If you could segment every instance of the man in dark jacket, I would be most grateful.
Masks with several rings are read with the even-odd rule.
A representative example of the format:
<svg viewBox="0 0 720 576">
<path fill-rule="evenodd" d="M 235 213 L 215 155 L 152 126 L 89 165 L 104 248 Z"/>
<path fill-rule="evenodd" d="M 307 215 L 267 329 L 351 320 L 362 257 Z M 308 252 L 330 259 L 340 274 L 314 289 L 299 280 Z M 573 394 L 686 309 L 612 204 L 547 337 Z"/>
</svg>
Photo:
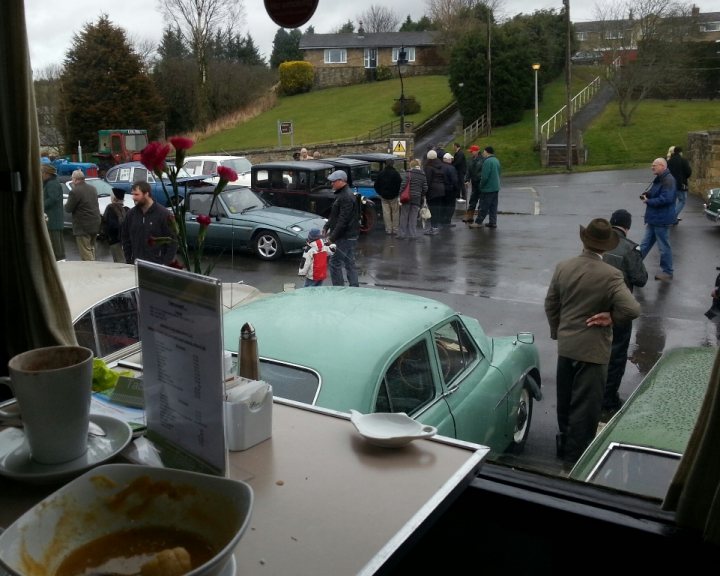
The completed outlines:
<svg viewBox="0 0 720 576">
<path fill-rule="evenodd" d="M 663 271 L 655 276 L 655 280 L 671 281 L 673 277 L 673 268 L 672 253 L 669 238 L 669 230 L 676 220 L 675 206 L 676 202 L 676 185 L 675 180 L 667 167 L 667 161 L 663 158 L 656 158 L 652 165 L 652 171 L 655 176 L 649 187 L 640 197 L 646 206 L 645 216 L 646 232 L 640 245 L 642 255 L 644 259 L 657 241 L 660 252 L 660 265 Z"/>
<path fill-rule="evenodd" d="M 57 170 L 51 163 L 45 163 L 41 166 L 43 185 L 44 207 L 45 215 L 52 248 L 56 260 L 65 260 L 64 236 L 63 195 L 61 183 L 57 179 Z"/>
<path fill-rule="evenodd" d="M 455 210 L 458 185 L 457 172 L 452 165 L 453 157 L 450 153 L 446 153 L 443 157 L 442 167 L 445 185 L 445 194 L 440 224 L 442 228 L 448 228 L 457 226 L 451 220 Z"/>
<path fill-rule="evenodd" d="M 442 160 L 438 158 L 437 154 L 435 150 L 431 150 L 426 154 L 427 158 L 424 169 L 428 185 L 427 202 L 431 212 L 431 227 L 424 232 L 425 235 L 435 235 L 439 233 L 442 219 L 445 195 L 445 178 L 442 166 Z"/>
<path fill-rule="evenodd" d="M 402 178 L 396 168 L 395 170 L 393 159 L 385 161 L 383 170 L 380 171 L 374 183 L 374 187 L 381 199 L 383 218 L 386 234 L 397 234 L 399 227 L 399 202 L 400 186 Z"/>
<path fill-rule="evenodd" d="M 96 189 L 85 182 L 85 174 L 80 170 L 75 170 L 72 174 L 72 188 L 69 193 L 65 207 L 65 211 L 72 214 L 72 220 L 73 234 L 75 238 L 81 260 L 86 261 L 96 259 L 95 251 L 96 239 L 100 229 L 101 217 Z"/>
<path fill-rule="evenodd" d="M 455 152 L 453 158 L 452 164 L 457 173 L 458 186 L 457 201 L 463 203 L 465 202 L 464 193 L 465 178 L 467 170 L 467 163 L 465 155 L 461 145 L 457 142 L 454 143 Z"/>
<path fill-rule="evenodd" d="M 349 286 L 359 287 L 359 283 L 355 260 L 355 249 L 358 239 L 360 225 L 359 218 L 359 209 L 356 197 L 347 185 L 347 174 L 341 170 L 336 170 L 328 176 L 335 194 L 335 198 L 328 221 L 324 227 L 324 232 L 328 239 L 328 243 L 336 245 L 336 250 L 329 263 L 331 279 L 333 286 L 344 286 L 343 268 L 344 266 Z"/>
<path fill-rule="evenodd" d="M 677 200 L 675 213 L 676 217 L 676 226 L 680 220 L 679 215 L 683 209 L 686 203 L 688 187 L 688 180 L 692 174 L 692 170 L 688 160 L 682 156 L 682 148 L 679 146 L 674 146 L 673 151 L 667 162 L 668 169 L 674 178 L 676 182 Z"/>
<path fill-rule="evenodd" d="M 169 265 L 175 257 L 178 245 L 177 241 L 171 222 L 172 213 L 166 208 L 153 200 L 151 187 L 145 180 L 133 183 L 132 196 L 135 206 L 127 214 L 123 222 L 121 230 L 122 247 L 126 263 L 133 264 L 135 260 L 140 259 L 160 264 Z"/>
<path fill-rule="evenodd" d="M 463 222 L 470 224 L 473 222 L 475 214 L 480 198 L 480 190 L 481 174 L 484 157 L 480 154 L 480 147 L 477 145 L 472 145 L 469 149 L 471 153 L 471 159 L 468 165 L 466 180 L 470 182 L 471 186 L 471 193 L 463 220 Z"/>
<path fill-rule="evenodd" d="M 623 272 L 625 283 L 632 293 L 635 287 L 644 287 L 647 281 L 648 274 L 643 261 L 639 245 L 626 237 L 631 226 L 632 218 L 630 213 L 622 208 L 612 213 L 610 222 L 619 240 L 616 247 L 603 253 L 602 257 L 605 262 L 617 268 Z M 632 320 L 624 323 L 619 322 L 612 325 L 613 335 L 610 360 L 605 388 L 601 421 L 605 421 L 617 411 L 622 405 L 618 392 L 626 367 L 628 350 L 632 331 Z"/>
</svg>

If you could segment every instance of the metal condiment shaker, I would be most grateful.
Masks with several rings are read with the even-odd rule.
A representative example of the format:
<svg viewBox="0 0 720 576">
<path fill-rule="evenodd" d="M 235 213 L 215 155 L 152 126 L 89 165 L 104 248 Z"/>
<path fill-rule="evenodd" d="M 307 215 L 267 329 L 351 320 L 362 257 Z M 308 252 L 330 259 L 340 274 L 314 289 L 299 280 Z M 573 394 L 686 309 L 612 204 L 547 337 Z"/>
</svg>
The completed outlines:
<svg viewBox="0 0 720 576">
<path fill-rule="evenodd" d="M 238 363 L 238 376 L 255 381 L 259 379 L 259 359 L 256 335 L 254 327 L 250 323 L 246 323 L 242 326 L 238 351 L 239 356 Z"/>
</svg>

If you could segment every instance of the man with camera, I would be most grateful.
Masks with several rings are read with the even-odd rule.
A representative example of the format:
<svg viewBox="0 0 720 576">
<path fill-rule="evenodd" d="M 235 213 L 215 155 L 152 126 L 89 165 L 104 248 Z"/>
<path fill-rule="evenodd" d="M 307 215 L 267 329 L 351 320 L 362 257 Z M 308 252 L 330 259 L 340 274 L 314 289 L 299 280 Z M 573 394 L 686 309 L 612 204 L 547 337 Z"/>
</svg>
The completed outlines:
<svg viewBox="0 0 720 576">
<path fill-rule="evenodd" d="M 659 249 L 661 273 L 655 275 L 655 280 L 666 281 L 671 281 L 673 277 L 673 269 L 672 252 L 669 239 L 669 231 L 671 226 L 675 224 L 676 218 L 675 206 L 676 202 L 676 183 L 674 178 L 667 167 L 667 161 L 663 158 L 656 158 L 652 164 L 652 171 L 655 176 L 648 188 L 640 197 L 646 206 L 644 219 L 646 226 L 645 234 L 640 245 L 642 257 L 645 258 L 657 241 Z"/>
</svg>

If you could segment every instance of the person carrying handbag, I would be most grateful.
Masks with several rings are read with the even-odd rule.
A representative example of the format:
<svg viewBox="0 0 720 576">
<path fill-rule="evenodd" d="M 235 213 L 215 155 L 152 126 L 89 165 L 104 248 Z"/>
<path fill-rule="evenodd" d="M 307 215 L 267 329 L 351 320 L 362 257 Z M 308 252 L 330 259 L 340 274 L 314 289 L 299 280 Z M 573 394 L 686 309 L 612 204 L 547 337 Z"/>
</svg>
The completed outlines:
<svg viewBox="0 0 720 576">
<path fill-rule="evenodd" d="M 424 201 L 428 190 L 427 181 L 426 177 L 421 167 L 421 162 L 417 159 L 413 159 L 403 177 L 400 188 L 402 190 L 408 181 L 410 182 L 410 198 L 409 202 L 400 204 L 400 210 L 399 231 L 396 237 L 401 239 L 404 238 L 413 240 L 417 238 L 417 221 L 420 208 Z"/>
</svg>

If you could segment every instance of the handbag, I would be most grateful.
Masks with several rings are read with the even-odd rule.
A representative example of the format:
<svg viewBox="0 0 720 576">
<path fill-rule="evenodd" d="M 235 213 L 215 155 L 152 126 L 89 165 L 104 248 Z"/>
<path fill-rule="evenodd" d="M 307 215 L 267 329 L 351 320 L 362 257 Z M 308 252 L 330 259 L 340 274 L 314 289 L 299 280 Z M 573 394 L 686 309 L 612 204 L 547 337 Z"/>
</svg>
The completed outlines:
<svg viewBox="0 0 720 576">
<path fill-rule="evenodd" d="M 411 197 L 410 194 L 410 189 L 411 177 L 409 172 L 407 176 L 407 181 L 405 186 L 402 191 L 399 198 L 401 204 L 405 204 L 409 202 Z"/>
<path fill-rule="evenodd" d="M 427 204 L 426 200 L 424 200 L 421 208 L 419 212 L 419 215 L 422 220 L 427 220 L 431 219 L 432 214 Z"/>
</svg>

